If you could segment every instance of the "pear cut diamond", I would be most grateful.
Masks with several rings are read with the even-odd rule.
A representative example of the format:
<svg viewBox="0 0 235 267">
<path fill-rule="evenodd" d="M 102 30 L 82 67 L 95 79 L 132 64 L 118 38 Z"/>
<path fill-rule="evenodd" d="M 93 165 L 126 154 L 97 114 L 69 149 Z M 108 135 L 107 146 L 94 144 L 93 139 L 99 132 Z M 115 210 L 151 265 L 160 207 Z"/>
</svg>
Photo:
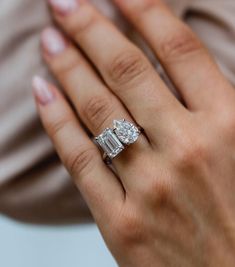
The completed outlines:
<svg viewBox="0 0 235 267">
<path fill-rule="evenodd" d="M 137 141 L 138 138 L 140 134 L 140 130 L 133 124 L 125 120 L 114 120 L 113 125 L 114 123 L 114 131 L 118 138 L 122 143 L 127 145 L 132 144 Z"/>
</svg>

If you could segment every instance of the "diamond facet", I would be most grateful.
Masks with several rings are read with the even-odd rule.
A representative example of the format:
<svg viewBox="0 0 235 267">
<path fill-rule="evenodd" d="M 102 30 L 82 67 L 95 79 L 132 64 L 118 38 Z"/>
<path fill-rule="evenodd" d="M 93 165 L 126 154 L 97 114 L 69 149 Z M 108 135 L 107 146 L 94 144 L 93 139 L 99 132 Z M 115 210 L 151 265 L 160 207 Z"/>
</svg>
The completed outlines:
<svg viewBox="0 0 235 267">
<path fill-rule="evenodd" d="M 133 124 L 125 120 L 114 120 L 114 129 L 115 133 L 120 141 L 124 144 L 128 145 L 134 143 L 138 138 L 140 134 L 140 130 Z"/>
<path fill-rule="evenodd" d="M 124 148 L 123 144 L 120 141 L 115 134 L 112 129 L 106 129 L 101 135 L 96 138 L 96 140 L 107 155 L 111 159 L 117 156 Z"/>
</svg>

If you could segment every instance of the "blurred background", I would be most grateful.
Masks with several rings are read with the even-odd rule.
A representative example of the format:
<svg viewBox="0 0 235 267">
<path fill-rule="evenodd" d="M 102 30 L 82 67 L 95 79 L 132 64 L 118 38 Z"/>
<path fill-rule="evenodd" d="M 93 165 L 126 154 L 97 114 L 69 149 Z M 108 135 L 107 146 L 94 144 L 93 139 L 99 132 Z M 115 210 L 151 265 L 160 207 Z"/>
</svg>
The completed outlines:
<svg viewBox="0 0 235 267">
<path fill-rule="evenodd" d="M 112 257 L 106 247 L 98 230 L 94 225 L 62 227 L 45 227 L 31 226 L 20 224 L 0 216 L 0 266 L 3 267 L 95 267 L 117 267 Z"/>
</svg>

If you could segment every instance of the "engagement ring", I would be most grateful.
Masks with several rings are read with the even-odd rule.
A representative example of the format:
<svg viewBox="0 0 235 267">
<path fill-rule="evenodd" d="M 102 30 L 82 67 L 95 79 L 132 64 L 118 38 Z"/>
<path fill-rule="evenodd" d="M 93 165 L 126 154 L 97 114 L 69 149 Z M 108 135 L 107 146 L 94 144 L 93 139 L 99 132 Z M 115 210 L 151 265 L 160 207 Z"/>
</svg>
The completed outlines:
<svg viewBox="0 0 235 267">
<path fill-rule="evenodd" d="M 141 128 L 136 126 L 132 123 L 127 121 L 124 119 L 120 120 L 114 120 L 113 123 L 113 128 L 106 128 L 99 136 L 95 138 L 96 141 L 103 150 L 104 152 L 104 158 L 106 162 L 110 162 L 111 160 L 117 156 L 128 146 L 136 142 L 141 133 Z"/>
</svg>

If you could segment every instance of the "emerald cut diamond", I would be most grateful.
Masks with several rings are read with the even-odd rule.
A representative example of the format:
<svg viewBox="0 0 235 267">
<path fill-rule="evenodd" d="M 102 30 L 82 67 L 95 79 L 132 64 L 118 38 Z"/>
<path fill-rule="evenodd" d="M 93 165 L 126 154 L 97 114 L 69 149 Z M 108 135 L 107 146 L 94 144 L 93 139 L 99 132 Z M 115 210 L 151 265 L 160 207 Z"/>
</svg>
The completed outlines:
<svg viewBox="0 0 235 267">
<path fill-rule="evenodd" d="M 101 147 L 109 158 L 111 158 L 111 159 L 117 156 L 124 148 L 123 144 L 120 141 L 117 137 L 113 130 L 108 128 L 109 129 L 105 129 L 105 131 L 100 135 L 96 138 L 96 140 Z"/>
</svg>

